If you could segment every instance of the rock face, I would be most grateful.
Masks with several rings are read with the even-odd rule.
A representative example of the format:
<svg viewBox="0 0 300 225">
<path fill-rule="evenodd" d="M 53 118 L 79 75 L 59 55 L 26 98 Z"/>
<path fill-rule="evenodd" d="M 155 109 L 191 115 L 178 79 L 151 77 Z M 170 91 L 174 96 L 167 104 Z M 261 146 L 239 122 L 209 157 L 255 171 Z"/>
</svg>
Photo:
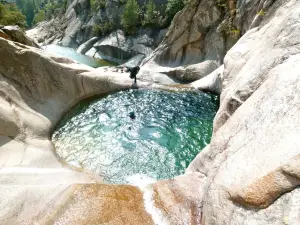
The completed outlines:
<svg viewBox="0 0 300 225">
<path fill-rule="evenodd" d="M 0 38 L 0 54 L 7 57 L 0 57 L 0 185 L 0 224 L 6 225 L 15 224 L 52 224 L 56 222 L 63 224 L 154 224 L 152 217 L 158 209 L 154 207 L 152 194 L 154 187 L 148 186 L 147 208 L 144 203 L 144 194 L 136 187 L 128 185 L 113 185 L 101 184 L 101 179 L 98 175 L 76 168 L 71 168 L 59 160 L 54 153 L 54 148 L 50 140 L 50 133 L 62 115 L 66 111 L 81 99 L 96 95 L 131 88 L 132 82 L 127 73 L 123 74 L 90 68 L 67 59 L 47 54 L 42 50 L 17 43 Z M 198 186 L 181 185 L 186 182 L 191 183 L 192 179 L 198 180 L 198 174 L 190 176 L 186 179 L 180 179 L 180 185 L 171 187 L 173 191 L 178 192 L 182 189 L 190 192 Z M 188 199 L 180 202 L 179 206 L 187 212 L 194 206 L 195 202 Z M 161 188 L 155 198 L 161 202 L 172 196 L 166 196 L 167 189 Z M 174 221 L 181 223 L 180 210 L 173 211 L 168 217 Z M 146 88 L 152 87 L 149 83 L 144 83 L 140 81 L 138 86 Z M 192 220 L 194 215 L 190 214 L 185 219 Z M 161 184 L 157 184 L 155 188 L 159 188 Z"/>
<path fill-rule="evenodd" d="M 190 0 L 182 11 L 176 14 L 168 31 L 164 39 L 157 49 L 147 58 L 142 63 L 143 67 L 140 73 L 141 76 L 148 80 L 156 80 L 149 76 L 149 71 L 154 71 L 162 76 L 168 75 L 176 83 L 184 83 L 198 80 L 209 74 L 223 64 L 224 57 L 226 53 L 247 30 L 260 24 L 265 13 L 273 3 L 273 0 L 265 1 L 254 0 L 250 1 L 236 0 L 238 1 L 214 0 Z"/>
<path fill-rule="evenodd" d="M 36 47 L 40 47 L 23 32 L 19 26 L 3 26 L 0 30 L 0 37 L 17 42 L 30 46 Z"/>
<path fill-rule="evenodd" d="M 93 46 L 99 39 L 99 37 L 94 37 L 92 38 L 86 42 L 80 45 L 78 49 L 77 50 L 78 53 L 83 54 L 84 54 L 93 47 Z"/>
<path fill-rule="evenodd" d="M 89 50 L 95 42 L 89 40 L 95 40 L 93 37 L 98 34 L 93 31 L 96 26 L 102 26 L 109 23 L 114 27 L 120 27 L 121 16 L 125 7 L 125 3 L 115 1 L 111 0 L 107 0 L 104 9 L 93 10 L 90 4 L 90 0 L 71 0 L 68 4 L 68 8 L 62 18 L 55 18 L 50 21 L 46 21 L 39 24 L 32 30 L 27 31 L 27 34 L 37 42 L 42 45 L 57 44 L 67 47 L 77 48 L 84 43 L 86 47 L 81 46 L 79 51 L 84 53 L 83 54 Z M 126 45 L 122 41 L 118 47 L 120 50 L 130 51 L 142 53 L 148 55 L 158 46 L 167 30 L 162 29 L 154 29 L 138 29 L 138 34 L 128 36 L 125 41 Z M 105 55 L 110 54 L 117 50 L 112 50 L 110 46 L 115 47 L 114 41 L 117 32 L 113 32 L 106 35 L 99 36 L 100 42 L 106 42 L 107 47 L 103 49 Z M 156 0 L 155 3 L 158 7 L 167 3 L 167 0 Z M 142 7 L 146 4 L 146 0 L 141 0 L 137 3 Z M 120 32 L 120 40 L 124 39 L 124 33 Z M 95 46 L 100 46 L 103 46 L 99 43 L 93 47 L 96 47 L 97 53 L 100 49 Z M 135 43 L 131 43 L 134 39 Z"/>
<path fill-rule="evenodd" d="M 223 74 L 220 107 L 214 122 L 214 133 L 211 143 L 197 157 L 192 163 L 188 171 L 197 171 L 206 175 L 206 181 L 199 185 L 199 190 L 204 192 L 202 219 L 202 224 L 222 225 L 227 224 L 258 224 L 262 225 L 273 224 L 299 224 L 300 218 L 299 165 L 300 144 L 298 138 L 300 134 L 299 106 L 300 100 L 299 86 L 300 82 L 299 64 L 300 56 L 300 46 L 298 39 L 300 32 L 300 24 L 298 20 L 300 13 L 300 2 L 295 0 L 283 1 L 272 1 L 273 5 L 270 5 L 270 1 L 263 1 L 261 5 L 269 5 L 260 26 L 249 30 L 227 54 L 224 60 L 225 69 Z M 246 3 L 240 0 L 239 4 Z"/>
<path fill-rule="evenodd" d="M 154 49 L 156 38 L 158 36 L 158 32 L 150 29 L 145 29 L 139 31 L 136 35 L 132 36 L 125 36 L 124 32 L 120 30 L 112 33 L 108 36 L 101 39 L 95 42 L 86 53 L 86 55 L 96 58 L 102 59 L 118 63 L 123 63 L 133 57 L 140 55 L 144 55 L 144 58 L 150 55 Z M 82 48 L 96 39 L 93 38 L 78 48 L 80 52 Z"/>
<path fill-rule="evenodd" d="M 0 54 L 8 57 L 0 57 L 0 149 L 1 177 L 0 216 L 1 224 L 26 224 L 26 221 L 37 221 L 41 223 L 52 223 L 56 219 L 67 225 L 69 218 L 73 224 L 88 224 L 102 218 L 97 217 L 101 211 L 109 223 L 142 224 L 195 224 L 208 225 L 241 224 L 246 225 L 299 224 L 300 218 L 300 157 L 300 91 L 300 46 L 299 42 L 300 28 L 300 2 L 296 0 L 249 0 L 228 1 L 228 14 L 223 15 L 220 6 L 215 6 L 211 0 L 190 1 L 186 8 L 176 16 L 172 26 L 162 45 L 144 63 L 144 71 L 139 77 L 160 83 L 175 83 L 181 75 L 171 76 L 170 72 L 185 68 L 200 68 L 205 59 L 214 61 L 217 66 L 225 62 L 220 68 L 207 70 L 208 76 L 182 87 L 205 88 L 221 92 L 220 108 L 214 121 L 214 130 L 211 143 L 202 150 L 191 164 L 184 175 L 167 181 L 161 181 L 147 187 L 144 191 L 145 210 L 140 204 L 141 194 L 134 186 L 113 186 L 88 183 L 99 182 L 99 177 L 84 171 L 71 170 L 58 161 L 52 153 L 53 147 L 49 139 L 50 130 L 56 124 L 63 112 L 80 99 L 93 95 L 131 87 L 131 80 L 119 74 L 80 66 L 67 59 L 46 55 L 42 51 L 8 41 L 0 38 Z M 225 48 L 210 48 L 209 42 L 220 36 L 213 34 L 229 20 L 243 36 L 227 53 L 224 59 L 218 58 L 232 42 L 227 38 Z M 128 202 L 136 213 L 131 214 L 119 200 Z M 103 204 L 109 206 L 107 198 L 112 199 L 113 208 L 103 212 Z M 179 22 L 179 17 L 185 29 L 176 26 Z M 120 216 L 121 220 L 114 218 L 110 212 Z M 200 36 L 198 28 L 205 30 Z M 149 85 L 140 81 L 141 85 Z M 76 218 L 69 217 L 76 214 Z"/>
<path fill-rule="evenodd" d="M 125 3 L 109 0 L 106 1 L 106 7 L 95 12 L 90 4 L 90 0 L 73 0 L 68 2 L 68 7 L 62 18 L 55 18 L 50 21 L 45 21 L 40 23 L 34 28 L 26 32 L 28 36 L 41 45 L 58 44 L 66 47 L 77 48 L 79 53 L 93 57 L 110 61 L 117 64 L 121 64 L 138 55 L 144 55 L 144 58 L 150 55 L 162 40 L 167 30 L 154 28 L 139 28 L 136 35 L 125 35 L 123 31 L 119 30 L 114 30 L 107 34 L 99 36 L 94 30 L 95 27 L 100 27 L 109 24 L 113 27 L 120 27 L 121 16 L 125 7 Z M 158 7 L 167 3 L 167 0 L 156 0 L 155 3 Z M 144 0 L 137 1 L 141 8 L 148 2 Z"/>
<path fill-rule="evenodd" d="M 66 190 L 71 185 L 75 183 L 100 183 L 102 178 L 88 172 L 70 169 L 58 160 L 53 153 L 53 145 L 49 139 L 51 130 L 64 112 L 80 99 L 99 93 L 104 93 L 108 91 L 129 88 L 131 84 L 131 80 L 123 80 L 111 73 L 106 76 L 88 74 L 97 71 L 92 68 L 75 63 L 67 59 L 45 54 L 42 50 L 19 44 L 0 38 L 0 55 L 5 56 L 0 58 L 0 163 L 1 167 L 0 174 L 0 188 L 2 193 L 0 203 L 0 224 L 32 224 L 33 218 L 38 215 L 47 204 Z M 149 217 L 144 211 L 145 217 L 140 219 L 149 222 Z M 51 221 L 51 215 L 48 220 L 45 216 L 42 221 Z M 108 187 L 107 191 L 111 190 L 115 194 L 119 193 Z M 133 194 L 127 198 L 135 198 Z M 136 191 L 132 189 L 137 195 L 141 195 Z"/>
</svg>

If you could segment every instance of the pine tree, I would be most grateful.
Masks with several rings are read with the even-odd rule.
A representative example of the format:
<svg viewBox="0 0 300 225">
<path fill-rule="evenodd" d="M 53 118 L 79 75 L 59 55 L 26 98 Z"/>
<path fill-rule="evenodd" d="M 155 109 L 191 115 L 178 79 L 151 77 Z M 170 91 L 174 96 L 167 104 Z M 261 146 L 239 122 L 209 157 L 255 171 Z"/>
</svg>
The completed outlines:
<svg viewBox="0 0 300 225">
<path fill-rule="evenodd" d="M 158 16 L 159 16 L 156 10 L 156 6 L 153 0 L 150 0 L 147 2 L 145 16 L 144 14 L 143 26 L 155 26 L 158 22 Z"/>
<path fill-rule="evenodd" d="M 139 22 L 139 6 L 136 0 L 128 0 L 125 6 L 125 9 L 121 19 L 121 23 L 124 28 L 125 32 L 128 34 L 133 34 L 136 32 L 136 28 Z"/>
</svg>

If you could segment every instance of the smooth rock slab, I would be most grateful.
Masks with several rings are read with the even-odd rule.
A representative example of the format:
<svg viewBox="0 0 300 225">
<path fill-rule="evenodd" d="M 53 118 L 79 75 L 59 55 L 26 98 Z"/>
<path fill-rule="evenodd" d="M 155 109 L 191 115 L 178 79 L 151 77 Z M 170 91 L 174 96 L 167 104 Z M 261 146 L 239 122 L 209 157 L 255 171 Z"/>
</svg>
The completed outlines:
<svg viewBox="0 0 300 225">
<path fill-rule="evenodd" d="M 144 210 L 143 195 L 140 190 L 136 187 L 125 185 L 121 185 L 87 184 L 77 184 L 71 186 L 60 193 L 44 208 L 34 220 L 35 223 L 40 224 L 59 224 L 63 225 L 80 224 L 98 225 L 102 224 L 109 225 L 134 225 L 141 224 L 146 225 L 154 224 L 150 215 Z"/>
</svg>

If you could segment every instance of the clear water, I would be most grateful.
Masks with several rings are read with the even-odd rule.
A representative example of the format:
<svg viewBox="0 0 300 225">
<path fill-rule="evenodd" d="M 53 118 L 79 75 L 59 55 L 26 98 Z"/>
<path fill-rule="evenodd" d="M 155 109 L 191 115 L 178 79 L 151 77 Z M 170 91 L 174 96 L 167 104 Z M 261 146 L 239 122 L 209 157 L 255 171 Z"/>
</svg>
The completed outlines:
<svg viewBox="0 0 300 225">
<path fill-rule="evenodd" d="M 56 54 L 66 58 L 68 58 L 78 62 L 95 68 L 99 67 L 113 65 L 108 62 L 104 60 L 97 59 L 81 54 L 77 53 L 76 50 L 71 48 L 59 46 L 57 45 L 48 45 L 44 47 L 43 47 L 45 51 L 50 53 L 52 54 Z"/>
<path fill-rule="evenodd" d="M 132 180 L 145 178 L 153 180 L 170 178 L 183 173 L 189 164 L 195 157 L 211 140 L 213 119 L 218 108 L 218 97 L 210 94 L 185 92 L 181 93 L 151 90 L 130 90 L 112 94 L 100 99 L 94 99 L 81 102 L 74 108 L 61 120 L 53 134 L 53 140 L 58 155 L 70 164 L 96 172 L 108 183 L 132 183 Z M 129 117 L 134 111 L 135 119 Z"/>
</svg>

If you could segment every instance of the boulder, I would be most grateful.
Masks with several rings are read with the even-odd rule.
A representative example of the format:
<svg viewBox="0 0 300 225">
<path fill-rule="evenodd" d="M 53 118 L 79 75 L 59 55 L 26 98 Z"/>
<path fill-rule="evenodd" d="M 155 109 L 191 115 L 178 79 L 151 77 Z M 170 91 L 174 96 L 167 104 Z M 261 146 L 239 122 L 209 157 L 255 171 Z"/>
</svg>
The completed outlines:
<svg viewBox="0 0 300 225">
<path fill-rule="evenodd" d="M 216 70 L 210 74 L 203 78 L 189 84 L 188 86 L 192 87 L 192 88 L 203 91 L 206 91 L 217 94 L 221 94 L 222 88 L 222 78 L 224 67 L 223 65 Z"/>
<path fill-rule="evenodd" d="M 22 44 L 39 48 L 39 45 L 38 45 L 25 34 L 22 29 L 18 26 L 4 26 L 1 30 L 10 37 L 10 39 L 16 42 L 22 43 Z"/>
<path fill-rule="evenodd" d="M 136 55 L 141 54 L 146 56 L 150 54 L 153 50 L 150 46 L 154 46 L 154 40 L 147 35 L 147 30 L 138 34 L 134 36 L 125 36 L 124 32 L 120 30 L 116 31 L 118 32 L 113 32 L 108 36 L 96 42 L 93 46 L 93 50 L 90 50 L 86 55 L 93 55 L 93 57 L 100 58 L 116 62 L 122 61 L 126 61 Z M 93 52 L 96 50 L 97 55 Z"/>
<path fill-rule="evenodd" d="M 78 47 L 77 52 L 81 54 L 84 54 L 93 47 L 93 46 L 99 39 L 98 37 L 94 37 L 92 38 L 86 42 L 82 44 Z"/>
<path fill-rule="evenodd" d="M 169 75 L 178 79 L 178 80 L 185 81 L 189 82 L 198 80 L 205 77 L 206 76 L 218 68 L 218 63 L 214 61 L 208 60 L 197 64 L 193 64 L 185 67 L 177 67 L 169 71 L 168 74 Z"/>
</svg>

